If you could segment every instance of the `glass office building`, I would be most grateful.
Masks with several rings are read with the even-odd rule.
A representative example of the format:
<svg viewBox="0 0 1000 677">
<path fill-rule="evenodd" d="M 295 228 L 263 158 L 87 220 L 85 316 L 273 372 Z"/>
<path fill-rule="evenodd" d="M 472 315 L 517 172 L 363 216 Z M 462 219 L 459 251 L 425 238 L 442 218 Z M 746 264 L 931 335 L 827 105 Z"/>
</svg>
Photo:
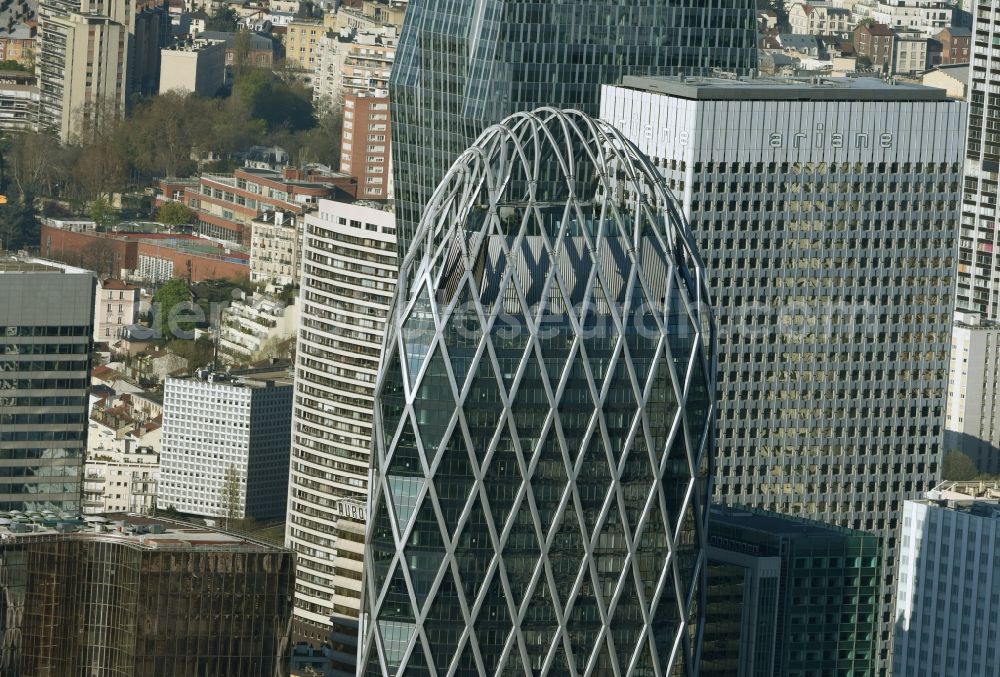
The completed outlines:
<svg viewBox="0 0 1000 677">
<path fill-rule="evenodd" d="M 650 163 L 613 128 L 578 112 L 547 108 L 514 115 L 487 130 L 455 163 L 427 207 L 415 243 L 404 261 L 376 391 L 374 449 L 364 586 L 362 675 L 454 675 L 695 674 L 700 644 L 706 507 L 714 436 L 714 329 L 702 266 L 678 209 Z"/>
<path fill-rule="evenodd" d="M 96 276 L 90 271 L 39 259 L 9 258 L 0 260 L 0 460 L 0 510 L 79 512 L 81 508 L 81 475 L 87 440 L 90 375 Z"/>
<path fill-rule="evenodd" d="M 411 0 L 400 40 L 390 82 L 393 159 L 400 251 L 406 251 L 424 205 L 452 162 L 465 150 L 483 129 L 510 114 L 544 105 L 578 109 L 592 116 L 598 114 L 599 85 L 617 83 L 622 75 L 706 75 L 717 69 L 747 75 L 756 68 L 755 4 L 750 0 L 653 0 L 645 2 L 609 2 L 605 0 L 540 1 L 482 0 Z"/>
<path fill-rule="evenodd" d="M 758 675 L 875 675 L 881 565 L 881 541 L 879 535 L 749 508 L 712 506 L 708 554 L 708 584 L 706 622 L 701 673 L 702 677 L 752 677 Z"/>
</svg>

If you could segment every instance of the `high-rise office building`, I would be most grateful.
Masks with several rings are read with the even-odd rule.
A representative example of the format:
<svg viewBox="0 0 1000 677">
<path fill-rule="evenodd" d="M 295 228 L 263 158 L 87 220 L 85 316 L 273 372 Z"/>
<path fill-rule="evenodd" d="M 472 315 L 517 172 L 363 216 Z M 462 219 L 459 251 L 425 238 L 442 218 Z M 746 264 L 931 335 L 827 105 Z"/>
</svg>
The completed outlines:
<svg viewBox="0 0 1000 677">
<path fill-rule="evenodd" d="M 365 606 L 361 671 L 365 675 L 445 673 L 468 675 L 696 675 L 704 604 L 704 553 L 714 417 L 714 329 L 702 265 L 668 190 L 645 158 L 612 127 L 577 112 L 545 108 L 514 115 L 485 131 L 451 168 L 426 209 L 413 245 L 404 260 L 376 391 L 373 471 L 365 568 Z"/>
<path fill-rule="evenodd" d="M 996 93 L 1000 84 L 1000 63 L 993 57 L 994 41 L 1000 39 L 1000 6 L 997 2 L 979 1 L 974 4 L 975 23 L 972 45 L 972 60 L 969 83 L 969 108 L 963 207 L 961 217 L 956 304 L 958 309 L 979 312 L 985 319 L 1000 320 L 1000 260 L 996 256 L 998 249 L 997 211 L 998 183 L 1000 179 L 1000 137 L 993 127 L 1000 114 L 1000 96 Z"/>
<path fill-rule="evenodd" d="M 217 373 L 206 370 L 188 378 L 167 378 L 164 385 L 162 444 L 157 500 L 159 509 L 171 507 L 185 513 L 225 519 L 251 518 L 265 520 L 283 517 L 286 511 L 293 384 L 287 368 L 266 368 Z"/>
<path fill-rule="evenodd" d="M 712 506 L 708 544 L 708 592 L 701 676 L 706 677 L 753 677 L 759 675 L 874 675 L 881 575 L 881 542 L 877 535 L 795 517 L 739 507 Z"/>
<path fill-rule="evenodd" d="M 706 75 L 717 69 L 748 75 L 757 67 L 755 4 L 752 0 L 730 0 L 724 3 L 699 0 L 655 0 L 639 3 L 602 0 L 527 3 L 510 0 L 480 0 L 456 3 L 449 0 L 410 0 L 391 77 L 393 161 L 400 251 L 406 251 L 425 204 L 453 161 L 466 149 L 484 128 L 514 112 L 547 105 L 576 109 L 597 116 L 601 84 L 617 83 L 622 75 Z"/>
<path fill-rule="evenodd" d="M 1000 662 L 1000 484 L 970 483 L 946 483 L 929 493 L 925 499 L 906 501 L 902 512 L 893 650 L 892 674 L 910 677 L 936 677 L 940 675 L 961 675 L 965 677 L 993 677 Z"/>
<path fill-rule="evenodd" d="M 0 436 L 0 510 L 50 510 L 79 512 L 81 507 L 81 477 L 87 440 L 90 373 L 96 278 L 94 273 L 46 260 L 0 258 Z"/>
<path fill-rule="evenodd" d="M 893 561 L 901 501 L 929 488 L 937 480 L 950 336 L 954 233 L 961 191 L 962 131 L 966 104 L 947 99 L 943 90 L 864 79 L 818 81 L 625 78 L 625 86 L 606 87 L 601 114 L 648 154 L 679 198 L 710 272 L 719 325 L 719 445 L 716 496 L 721 503 L 737 503 L 881 534 L 886 548 L 881 629 L 890 626 Z"/>
<path fill-rule="evenodd" d="M 145 675 L 163 677 L 217 676 L 222 677 L 280 677 L 286 674 L 293 567 L 292 553 L 274 545 L 196 525 L 134 515 L 110 514 L 61 520 L 0 517 L 0 598 L 3 602 L 0 620 L 0 674 L 7 676 L 32 675 Z"/>
<path fill-rule="evenodd" d="M 353 674 L 360 602 L 369 462 L 372 440 L 373 392 L 387 313 L 392 299 L 397 274 L 394 215 L 375 206 L 320 200 L 318 211 L 305 217 L 300 292 L 300 326 L 297 346 L 290 478 L 288 496 L 287 545 L 297 553 L 297 583 L 295 597 L 295 637 L 317 644 L 329 641 L 336 649 L 338 674 Z"/>
</svg>

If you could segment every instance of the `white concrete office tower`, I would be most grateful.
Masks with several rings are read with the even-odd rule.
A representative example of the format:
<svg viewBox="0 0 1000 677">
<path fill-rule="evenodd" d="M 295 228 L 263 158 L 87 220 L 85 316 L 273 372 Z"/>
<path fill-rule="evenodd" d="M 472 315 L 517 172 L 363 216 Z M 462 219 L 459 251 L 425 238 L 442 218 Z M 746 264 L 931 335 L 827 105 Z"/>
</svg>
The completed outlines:
<svg viewBox="0 0 1000 677">
<path fill-rule="evenodd" d="M 358 675 L 602 676 L 655 677 L 698 674 L 705 604 L 706 525 L 714 434 L 714 330 L 705 272 L 672 196 L 646 158 L 616 130 L 577 111 L 543 108 L 510 116 L 487 129 L 455 162 L 431 198 L 401 269 L 376 392 L 371 514 L 366 552 L 362 664 Z"/>
<path fill-rule="evenodd" d="M 81 506 L 81 478 L 88 427 L 88 400 L 96 277 L 92 272 L 44 260 L 0 258 L 0 469 L 0 510 L 52 510 L 79 513 Z"/>
<path fill-rule="evenodd" d="M 298 553 L 294 627 L 295 638 L 324 643 L 333 630 L 333 644 L 345 648 L 337 657 L 340 672 L 353 674 L 361 585 L 362 559 L 372 427 L 373 390 L 378 367 L 385 323 L 397 277 L 394 215 L 374 203 L 343 203 L 321 199 L 318 212 L 306 216 L 299 297 L 300 327 L 297 347 L 292 459 L 288 497 L 287 545 Z"/>
<path fill-rule="evenodd" d="M 996 677 L 1000 664 L 1000 517 L 1000 485 L 987 486 L 977 483 L 948 483 L 929 493 L 926 499 L 906 501 L 903 508 L 898 559 L 892 674 L 907 677 Z"/>
<path fill-rule="evenodd" d="M 973 35 L 969 90 L 969 109 L 964 192 L 960 234 L 956 304 L 957 309 L 979 312 L 985 319 L 1000 320 L 1000 268 L 997 215 L 998 182 L 1000 178 L 1000 136 L 994 127 L 1000 116 L 1000 61 L 995 58 L 995 42 L 1000 40 L 1000 3 L 995 0 L 980 0 L 974 4 L 975 26 Z"/>
<path fill-rule="evenodd" d="M 287 369 L 269 368 L 215 374 L 206 370 L 188 378 L 167 378 L 164 386 L 163 421 L 157 506 L 160 510 L 172 507 L 181 512 L 222 519 L 272 519 L 284 516 L 287 496 L 289 457 L 289 432 L 291 425 L 292 381 Z"/>
<path fill-rule="evenodd" d="M 953 325 L 946 416 L 944 454 L 959 451 L 970 457 L 982 473 L 1000 474 L 1000 411 L 996 404 L 1000 391 L 1000 323 L 984 319 L 976 312 L 955 312 Z"/>
<path fill-rule="evenodd" d="M 960 196 L 965 103 L 948 100 L 942 90 L 870 80 L 694 80 L 625 78 L 625 86 L 605 87 L 601 113 L 647 153 L 679 197 L 711 276 L 719 329 L 718 500 L 802 516 L 884 535 L 891 564 L 900 504 L 937 480 L 952 309 L 949 289 L 954 283 L 954 236 Z M 889 626 L 892 568 L 887 564 L 881 625 Z"/>
</svg>

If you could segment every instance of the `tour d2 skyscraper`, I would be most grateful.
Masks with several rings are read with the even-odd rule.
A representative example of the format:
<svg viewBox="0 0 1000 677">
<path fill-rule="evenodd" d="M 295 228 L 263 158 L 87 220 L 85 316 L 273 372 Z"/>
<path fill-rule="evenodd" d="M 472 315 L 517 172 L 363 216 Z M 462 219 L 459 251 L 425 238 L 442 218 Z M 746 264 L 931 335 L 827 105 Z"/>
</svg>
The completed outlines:
<svg viewBox="0 0 1000 677">
<path fill-rule="evenodd" d="M 374 444 L 363 596 L 361 672 L 365 675 L 696 675 L 702 622 L 707 507 L 714 441 L 715 332 L 703 266 L 672 197 L 648 160 L 614 128 L 578 112 L 544 108 L 513 115 L 486 130 L 454 164 L 430 200 L 403 266 L 376 390 Z"/>
<path fill-rule="evenodd" d="M 593 116 L 598 115 L 601 84 L 617 84 L 623 75 L 710 75 L 718 70 L 746 76 L 757 69 L 756 4 L 751 0 L 646 0 L 639 2 L 596 0 L 525 1 L 515 0 L 410 0 L 390 80 L 393 168 L 399 251 L 406 251 L 424 206 L 451 164 L 486 127 L 515 112 L 546 106 L 576 109 Z"/>
</svg>

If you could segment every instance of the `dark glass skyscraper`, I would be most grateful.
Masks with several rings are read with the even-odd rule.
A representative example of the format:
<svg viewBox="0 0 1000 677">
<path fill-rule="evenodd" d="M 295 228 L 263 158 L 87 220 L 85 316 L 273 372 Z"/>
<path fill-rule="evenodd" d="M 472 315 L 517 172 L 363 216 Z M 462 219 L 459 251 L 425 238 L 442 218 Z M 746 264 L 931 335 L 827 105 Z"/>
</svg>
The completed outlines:
<svg viewBox="0 0 1000 677">
<path fill-rule="evenodd" d="M 531 110 L 544 105 L 575 109 L 597 116 L 601 84 L 616 84 L 622 75 L 705 75 L 716 69 L 748 75 L 757 65 L 754 0 L 560 0 L 411 0 L 390 81 L 394 186 L 397 203 L 397 230 L 400 251 L 406 251 L 424 205 L 452 162 L 465 150 L 484 128 L 514 112 Z"/>
<path fill-rule="evenodd" d="M 702 265 L 668 190 L 647 159 L 611 127 L 579 113 L 546 109 L 516 114 L 489 129 L 457 160 L 432 198 L 404 263 L 376 390 L 374 445 L 364 583 L 362 672 L 369 675 L 456 675 L 695 675 L 704 607 L 706 511 L 714 436 L 715 333 Z"/>
</svg>

